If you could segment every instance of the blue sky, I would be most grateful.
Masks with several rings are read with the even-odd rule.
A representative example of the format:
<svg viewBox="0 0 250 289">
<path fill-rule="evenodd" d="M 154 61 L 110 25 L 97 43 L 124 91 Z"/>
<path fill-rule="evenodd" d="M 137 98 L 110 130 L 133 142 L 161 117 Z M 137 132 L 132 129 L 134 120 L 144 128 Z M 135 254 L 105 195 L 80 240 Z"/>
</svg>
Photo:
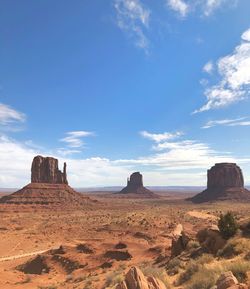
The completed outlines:
<svg viewBox="0 0 250 289">
<path fill-rule="evenodd" d="M 30 167 L 33 156 L 37 154 L 54 156 L 68 163 L 68 172 L 70 184 L 77 187 L 119 185 L 126 183 L 126 177 L 134 171 L 142 171 L 146 185 L 206 185 L 206 170 L 216 162 L 227 161 L 237 162 L 243 169 L 246 183 L 250 184 L 250 102 L 249 98 L 250 84 L 250 2 L 246 0 L 157 0 L 61 1 L 2 0 L 0 6 L 0 54 L 1 58 L 0 73 L 0 187 L 15 187 L 25 185 L 30 179 Z"/>
</svg>

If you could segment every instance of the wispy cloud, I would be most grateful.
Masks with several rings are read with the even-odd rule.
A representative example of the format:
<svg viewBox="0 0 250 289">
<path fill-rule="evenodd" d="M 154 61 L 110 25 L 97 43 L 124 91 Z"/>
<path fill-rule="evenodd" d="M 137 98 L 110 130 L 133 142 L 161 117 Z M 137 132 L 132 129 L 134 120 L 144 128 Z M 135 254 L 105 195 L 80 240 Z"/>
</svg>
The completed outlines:
<svg viewBox="0 0 250 289">
<path fill-rule="evenodd" d="M 8 125 L 14 123 L 21 122 L 21 123 L 25 122 L 26 118 L 26 116 L 24 113 L 20 112 L 5 104 L 0 103 L 0 125 Z"/>
<path fill-rule="evenodd" d="M 114 0 L 114 6 L 116 11 L 117 17 L 117 24 L 119 28 L 128 33 L 129 37 L 130 37 L 135 41 L 135 45 L 143 50 L 148 53 L 149 46 L 149 42 L 145 34 L 145 30 L 148 28 L 149 24 L 150 14 L 150 10 L 144 6 L 140 0 Z"/>
<path fill-rule="evenodd" d="M 189 5 L 185 2 L 182 0 L 168 0 L 167 3 L 170 8 L 171 9 L 179 14 L 181 17 L 185 17 L 189 11 Z"/>
<path fill-rule="evenodd" d="M 210 61 L 206 63 L 203 68 L 203 71 L 209 74 L 211 74 L 213 72 L 214 66 L 212 61 Z"/>
<path fill-rule="evenodd" d="M 179 137 L 184 134 L 182 132 L 178 132 L 172 133 L 166 132 L 158 134 L 156 133 L 150 133 L 146 131 L 141 131 L 140 134 L 142 136 L 145 138 L 152 140 L 158 143 L 163 141 L 175 139 Z"/>
<path fill-rule="evenodd" d="M 188 0 L 190 1 L 184 0 L 166 0 L 169 8 L 178 13 L 181 17 L 185 17 L 186 16 L 190 13 L 196 11 L 203 15 L 207 17 L 214 13 L 216 10 L 224 5 L 231 6 L 236 4 L 238 0 Z"/>
<path fill-rule="evenodd" d="M 82 139 L 86 137 L 93 136 L 94 136 L 94 134 L 93 132 L 85 131 L 71 131 L 66 133 L 67 136 L 59 140 L 66 143 L 68 147 L 73 148 L 79 148 L 83 146 L 84 145 L 84 141 Z"/>
<path fill-rule="evenodd" d="M 205 95 L 207 99 L 207 103 L 193 113 L 206 111 L 212 109 L 216 109 L 221 108 L 240 101 L 247 98 L 250 92 L 250 29 L 249 29 L 243 33 L 241 37 L 242 39 L 241 44 L 237 46 L 234 50 L 232 54 L 226 56 L 219 59 L 216 64 L 216 70 L 220 77 L 220 81 L 214 85 L 205 89 Z"/>
<path fill-rule="evenodd" d="M 207 122 L 207 123 L 201 128 L 206 129 L 217 126 L 250 126 L 250 121 L 248 121 L 249 117 L 241 117 L 243 118 L 230 119 L 212 120 Z"/>
</svg>

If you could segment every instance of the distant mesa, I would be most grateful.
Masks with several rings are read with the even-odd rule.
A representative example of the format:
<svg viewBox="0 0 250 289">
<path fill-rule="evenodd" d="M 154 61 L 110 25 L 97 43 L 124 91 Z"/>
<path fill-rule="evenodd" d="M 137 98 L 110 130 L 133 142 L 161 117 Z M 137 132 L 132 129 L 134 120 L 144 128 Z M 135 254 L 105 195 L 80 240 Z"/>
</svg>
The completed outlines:
<svg viewBox="0 0 250 289">
<path fill-rule="evenodd" d="M 159 197 L 159 196 L 143 186 L 143 178 L 142 174 L 139 173 L 141 172 L 134 172 L 127 180 L 127 186 L 123 188 L 120 192 L 116 193 L 117 194 L 122 194 L 126 195 L 129 194 L 130 196 L 133 195 L 136 197 L 149 198 L 155 198 Z"/>
<path fill-rule="evenodd" d="M 90 201 L 89 198 L 77 192 L 72 188 L 68 185 L 66 169 L 66 163 L 64 163 L 63 172 L 58 169 L 58 160 L 52 157 L 48 157 L 36 156 L 33 160 L 31 168 L 31 183 L 11 195 L 5 196 L 0 199 L 0 203 L 4 204 L 23 205 L 44 205 L 72 207 L 85 205 L 86 201 Z"/>
<path fill-rule="evenodd" d="M 244 181 L 243 174 L 241 168 L 234 163 L 216 163 L 212 168 L 207 171 L 207 189 L 190 199 L 193 203 L 199 203 L 220 200 L 236 200 L 240 201 L 249 200 L 250 202 L 250 192 L 244 188 Z"/>
</svg>

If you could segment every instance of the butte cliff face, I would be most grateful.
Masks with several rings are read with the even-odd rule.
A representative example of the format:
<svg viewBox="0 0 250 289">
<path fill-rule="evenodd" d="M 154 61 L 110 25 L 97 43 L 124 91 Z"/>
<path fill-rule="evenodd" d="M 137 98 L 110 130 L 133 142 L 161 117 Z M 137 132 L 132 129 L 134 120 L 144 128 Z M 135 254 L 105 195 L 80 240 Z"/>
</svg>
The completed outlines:
<svg viewBox="0 0 250 289">
<path fill-rule="evenodd" d="M 36 156 L 33 160 L 31 168 L 31 183 L 27 185 L 20 190 L 10 195 L 2 197 L 0 200 L 0 204 L 13 205 L 39 205 L 43 207 L 48 206 L 63 208 L 81 207 L 82 205 L 86 205 L 87 200 L 89 204 L 90 199 L 75 191 L 68 184 L 66 170 L 66 163 L 64 163 L 63 172 L 58 169 L 58 160 L 52 157 L 48 157 Z"/>
<path fill-rule="evenodd" d="M 127 186 L 124 188 L 118 193 L 116 194 L 128 194 L 131 196 L 144 198 L 153 198 L 158 197 L 157 195 L 143 186 L 143 175 L 138 172 L 134 172 L 127 181 Z"/>
<path fill-rule="evenodd" d="M 244 180 L 241 168 L 234 163 L 217 163 L 212 168 L 207 171 L 207 189 L 192 198 L 191 197 L 191 201 L 198 203 L 210 201 L 221 200 L 250 200 L 250 192 L 244 188 Z"/>
<path fill-rule="evenodd" d="M 40 183 L 61 184 L 68 184 L 66 170 L 66 163 L 64 163 L 63 172 L 61 172 L 58 168 L 58 160 L 54 158 L 50 157 L 48 157 L 36 156 L 33 160 L 31 170 L 31 182 L 34 183 Z"/>
</svg>

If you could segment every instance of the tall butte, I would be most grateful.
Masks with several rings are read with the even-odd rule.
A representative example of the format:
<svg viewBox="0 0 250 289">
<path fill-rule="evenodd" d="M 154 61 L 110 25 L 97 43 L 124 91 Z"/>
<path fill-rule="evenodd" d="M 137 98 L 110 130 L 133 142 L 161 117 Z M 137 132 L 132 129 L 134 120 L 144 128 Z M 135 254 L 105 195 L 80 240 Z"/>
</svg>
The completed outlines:
<svg viewBox="0 0 250 289">
<path fill-rule="evenodd" d="M 127 180 L 127 186 L 123 188 L 120 192 L 116 193 L 117 194 L 123 194 L 132 197 L 132 196 L 142 198 L 155 198 L 160 197 L 154 193 L 143 186 L 143 178 L 142 174 L 139 173 L 141 172 L 134 172 Z"/>
<path fill-rule="evenodd" d="M 190 199 L 192 202 L 197 203 L 220 200 L 227 200 L 250 201 L 250 192 L 244 188 L 244 179 L 243 174 L 241 168 L 234 163 L 216 163 L 212 168 L 207 171 L 207 189 Z"/>
<path fill-rule="evenodd" d="M 31 183 L 27 185 L 20 190 L 8 196 L 5 196 L 0 199 L 0 203 L 8 204 L 21 205 L 41 205 L 46 206 L 46 205 L 62 207 L 76 207 L 84 205 L 87 201 L 91 200 L 89 198 L 75 191 L 68 185 L 66 167 L 66 163 L 64 163 L 63 172 L 58 169 L 58 160 L 52 157 L 48 157 L 36 156 L 33 160 L 31 168 Z"/>
</svg>

